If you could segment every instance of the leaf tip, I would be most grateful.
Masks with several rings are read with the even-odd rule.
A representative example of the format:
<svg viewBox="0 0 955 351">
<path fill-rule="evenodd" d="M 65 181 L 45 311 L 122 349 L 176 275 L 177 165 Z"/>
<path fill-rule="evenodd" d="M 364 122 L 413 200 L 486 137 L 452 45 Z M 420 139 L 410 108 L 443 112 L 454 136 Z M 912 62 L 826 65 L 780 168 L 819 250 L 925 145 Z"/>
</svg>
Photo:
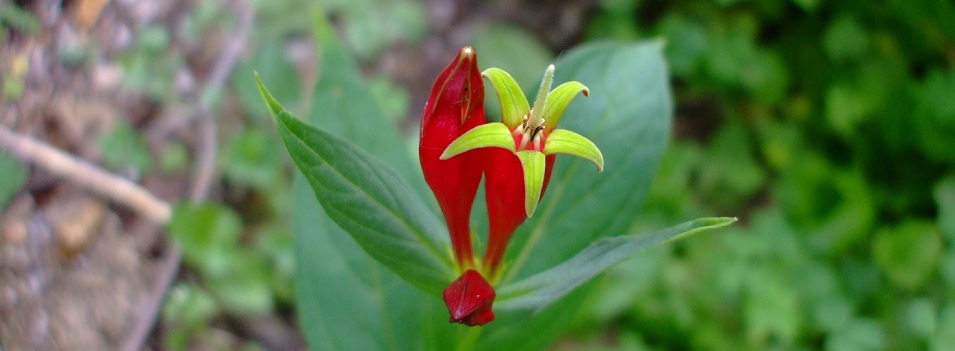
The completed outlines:
<svg viewBox="0 0 955 351">
<path fill-rule="evenodd" d="M 738 221 L 738 218 L 734 216 L 735 217 L 718 217 L 708 218 L 707 226 L 711 228 L 716 228 L 723 227 L 729 225 Z"/>
<path fill-rule="evenodd" d="M 285 109 L 272 95 L 265 86 L 256 70 L 254 75 L 259 93 L 270 112 L 273 117 L 277 116 L 281 112 L 285 110 Z"/>
</svg>

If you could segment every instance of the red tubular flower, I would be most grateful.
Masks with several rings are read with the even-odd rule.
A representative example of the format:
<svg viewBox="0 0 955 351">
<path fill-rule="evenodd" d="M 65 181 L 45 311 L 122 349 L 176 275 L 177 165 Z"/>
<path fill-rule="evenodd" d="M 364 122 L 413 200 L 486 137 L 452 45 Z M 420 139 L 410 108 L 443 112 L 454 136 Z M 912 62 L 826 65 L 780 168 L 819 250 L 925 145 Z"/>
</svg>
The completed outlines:
<svg viewBox="0 0 955 351">
<path fill-rule="evenodd" d="M 440 156 L 450 143 L 467 131 L 486 122 L 484 107 L 484 88 L 475 50 L 464 46 L 451 64 L 446 67 L 434 84 L 422 117 L 419 150 L 420 161 L 426 182 L 434 193 L 446 220 L 456 261 L 460 272 L 475 267 L 472 248 L 469 218 L 475 196 L 482 176 L 483 168 L 479 153 L 471 153 L 458 158 L 441 160 Z"/>
<path fill-rule="evenodd" d="M 549 182 L 556 154 L 561 153 L 578 156 L 593 162 L 600 172 L 603 167 L 603 157 L 599 150 L 591 141 L 576 133 L 556 128 L 561 115 L 577 93 L 590 94 L 584 84 L 574 81 L 565 83 L 550 91 L 555 68 L 552 64 L 546 70 L 532 110 L 525 96 L 511 76 L 499 69 L 493 68 L 487 70 L 482 74 L 493 84 L 502 105 L 502 123 L 488 123 L 470 130 L 452 143 L 441 156 L 443 160 L 464 156 L 472 156 L 474 149 L 489 148 L 485 150 L 486 198 L 489 216 L 489 228 L 488 245 L 484 255 L 482 271 L 493 280 L 497 279 L 507 244 L 516 228 L 533 214 Z"/>
<path fill-rule="evenodd" d="M 478 70 L 474 49 L 466 46 L 436 80 L 422 119 L 419 154 L 424 176 L 435 195 L 447 222 L 456 263 L 462 275 L 446 288 L 443 295 L 452 322 L 473 326 L 483 325 L 495 319 L 492 307 L 496 293 L 486 277 L 497 280 L 507 244 L 516 228 L 533 214 L 548 184 L 557 153 L 572 154 L 592 161 L 600 172 L 603 167 L 603 157 L 595 145 L 581 135 L 568 131 L 555 129 L 560 116 L 574 96 L 581 92 L 588 94 L 587 88 L 578 82 L 568 82 L 551 91 L 554 67 L 548 66 L 533 110 L 529 106 L 523 93 L 511 77 L 500 69 L 490 69 L 481 74 Z M 489 216 L 488 245 L 480 268 L 475 263 L 471 241 L 469 216 L 482 173 L 486 174 L 486 199 Z M 502 123 L 486 123 L 483 105 L 484 100 L 482 75 L 490 80 L 498 94 L 502 108 Z"/>
<path fill-rule="evenodd" d="M 523 168 L 521 160 L 515 157 L 513 152 L 503 149 L 495 148 L 484 151 L 488 156 L 485 172 L 486 205 L 488 210 L 489 229 L 488 238 L 488 244 L 482 260 L 484 271 L 492 277 L 496 275 L 510 238 L 513 233 L 528 217 L 525 207 L 525 185 L 522 178 Z M 555 161 L 556 155 L 547 155 L 545 161 L 544 180 L 540 196 L 541 198 L 549 182 L 550 174 Z"/>
</svg>

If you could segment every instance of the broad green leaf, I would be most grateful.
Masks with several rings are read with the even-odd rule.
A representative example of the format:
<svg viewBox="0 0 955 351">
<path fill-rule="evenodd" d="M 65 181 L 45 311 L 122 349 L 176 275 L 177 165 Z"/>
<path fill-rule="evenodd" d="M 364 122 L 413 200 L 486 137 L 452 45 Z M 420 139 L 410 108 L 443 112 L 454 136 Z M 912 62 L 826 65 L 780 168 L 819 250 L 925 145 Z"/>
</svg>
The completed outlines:
<svg viewBox="0 0 955 351">
<path fill-rule="evenodd" d="M 579 99 L 568 107 L 559 127 L 576 132 L 593 141 L 604 154 L 606 167 L 603 173 L 595 174 L 589 161 L 574 157 L 558 156 L 552 175 L 551 182 L 533 217 L 519 228 L 512 239 L 505 262 L 509 266 L 504 282 L 520 280 L 551 268 L 570 258 L 600 238 L 611 234 L 628 232 L 636 218 L 669 137 L 672 113 L 667 70 L 659 41 L 636 43 L 600 43 L 584 45 L 569 51 L 557 63 L 555 82 L 578 81 L 588 86 L 591 94 L 587 99 Z M 501 312 L 499 320 L 489 324 L 482 341 L 507 340 L 506 349 L 533 350 L 544 348 L 571 321 L 567 314 L 579 308 L 582 299 L 590 290 L 586 284 L 567 297 L 556 301 L 537 313 L 529 314 L 525 311 Z"/>
<path fill-rule="evenodd" d="M 437 219 L 398 174 L 355 145 L 326 131 L 312 127 L 284 111 L 275 116 L 278 129 L 293 160 L 305 176 L 323 207 L 332 219 L 352 236 L 367 253 L 413 284 L 438 296 L 448 282 L 453 279 L 452 264 Z"/>
<path fill-rule="evenodd" d="M 448 324 L 447 311 L 440 298 L 412 286 L 365 253 L 361 247 L 331 220 L 311 193 L 304 177 L 298 177 L 294 183 L 296 215 L 293 222 L 296 235 L 296 265 L 297 305 L 300 324 L 312 350 L 395 350 L 451 350 L 456 340 L 463 338 L 466 327 Z"/>
<path fill-rule="evenodd" d="M 597 241 L 570 259 L 548 270 L 519 281 L 501 286 L 498 290 L 498 297 L 495 307 L 499 310 L 537 310 L 547 306 L 572 291 L 609 267 L 657 245 L 704 230 L 722 227 L 737 220 L 734 218 L 703 218 L 681 224 L 646 235 L 631 235 L 605 238 Z"/>
<path fill-rule="evenodd" d="M 672 106 L 666 65 L 662 55 L 662 44 L 654 41 L 630 44 L 602 43 L 587 45 L 568 52 L 557 64 L 555 82 L 578 81 L 588 86 L 591 95 L 586 99 L 579 99 L 565 109 L 560 128 L 576 132 L 594 142 L 604 156 L 605 170 L 599 174 L 594 174 L 589 161 L 575 157 L 557 156 L 548 190 L 538 206 L 535 216 L 520 227 L 513 237 L 508 254 L 510 266 L 503 280 L 511 281 L 544 271 L 570 258 L 601 237 L 627 232 L 642 204 L 669 138 L 672 114 Z"/>
</svg>

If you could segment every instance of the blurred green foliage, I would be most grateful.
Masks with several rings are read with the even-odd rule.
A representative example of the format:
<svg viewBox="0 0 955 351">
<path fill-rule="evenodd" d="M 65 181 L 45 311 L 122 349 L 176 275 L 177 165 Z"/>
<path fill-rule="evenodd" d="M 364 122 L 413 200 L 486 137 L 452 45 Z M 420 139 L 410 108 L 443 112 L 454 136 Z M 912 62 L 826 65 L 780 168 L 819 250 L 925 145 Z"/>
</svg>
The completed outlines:
<svg viewBox="0 0 955 351">
<path fill-rule="evenodd" d="M 11 201 L 27 182 L 29 174 L 28 168 L 11 155 L 5 151 L 0 151 L 0 169 L 4 170 L 4 176 L 0 178 L 0 209 L 5 208 L 10 201 Z"/>
<path fill-rule="evenodd" d="M 114 169 L 129 169 L 138 175 L 148 171 L 152 163 L 152 159 L 146 145 L 146 141 L 140 133 L 124 119 L 120 119 L 112 130 L 101 135 L 96 140 L 98 148 L 102 153 L 104 164 Z"/>
<path fill-rule="evenodd" d="M 663 36 L 676 85 L 678 137 L 668 152 L 642 214 L 647 228 L 708 213 L 742 214 L 745 223 L 723 233 L 682 242 L 670 249 L 622 264 L 609 274 L 575 330 L 576 337 L 597 345 L 604 332 L 593 325 L 609 324 L 617 331 L 619 342 L 603 348 L 625 350 L 704 349 L 944 350 L 953 346 L 955 299 L 955 180 L 955 3 L 942 0 L 869 2 L 766 1 L 601 1 L 601 8 L 588 24 L 588 39 L 630 39 Z"/>
</svg>

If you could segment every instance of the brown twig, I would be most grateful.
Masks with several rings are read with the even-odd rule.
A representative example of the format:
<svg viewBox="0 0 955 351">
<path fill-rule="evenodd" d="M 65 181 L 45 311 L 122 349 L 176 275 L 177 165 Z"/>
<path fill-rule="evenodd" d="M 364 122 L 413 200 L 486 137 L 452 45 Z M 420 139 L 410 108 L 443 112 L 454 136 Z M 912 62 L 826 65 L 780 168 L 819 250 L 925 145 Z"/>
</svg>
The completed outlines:
<svg viewBox="0 0 955 351">
<path fill-rule="evenodd" d="M 171 209 L 169 204 L 153 195 L 135 183 L 105 171 L 86 161 L 79 159 L 43 142 L 27 136 L 21 135 L 9 129 L 5 126 L 0 126 L 0 148 L 4 149 L 23 161 L 43 168 L 55 175 L 73 182 L 134 210 L 146 218 L 157 223 L 167 223 L 171 215 Z"/>
</svg>

